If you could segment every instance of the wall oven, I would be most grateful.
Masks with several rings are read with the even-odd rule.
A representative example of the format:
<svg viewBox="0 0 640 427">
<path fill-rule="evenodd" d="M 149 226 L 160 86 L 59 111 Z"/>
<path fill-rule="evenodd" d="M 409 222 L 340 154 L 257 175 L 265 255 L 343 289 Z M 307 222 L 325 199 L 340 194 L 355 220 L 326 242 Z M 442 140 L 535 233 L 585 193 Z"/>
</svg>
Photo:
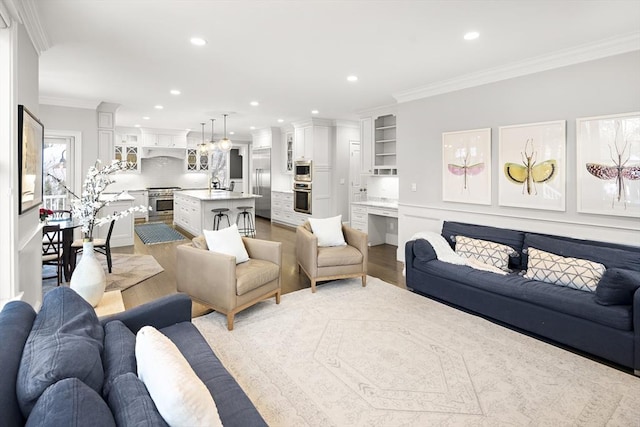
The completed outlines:
<svg viewBox="0 0 640 427">
<path fill-rule="evenodd" d="M 149 221 L 170 221 L 173 219 L 174 203 L 174 198 L 173 191 L 181 188 L 177 187 L 171 187 L 153 188 L 148 188 L 149 205 L 152 209 L 149 213 Z"/>
<path fill-rule="evenodd" d="M 294 167 L 294 181 L 303 182 L 312 182 L 312 160 L 296 160 Z"/>
<path fill-rule="evenodd" d="M 312 214 L 312 184 L 309 182 L 294 182 L 294 186 L 293 190 L 294 194 L 293 200 L 294 204 L 294 211 L 307 214 Z"/>
</svg>

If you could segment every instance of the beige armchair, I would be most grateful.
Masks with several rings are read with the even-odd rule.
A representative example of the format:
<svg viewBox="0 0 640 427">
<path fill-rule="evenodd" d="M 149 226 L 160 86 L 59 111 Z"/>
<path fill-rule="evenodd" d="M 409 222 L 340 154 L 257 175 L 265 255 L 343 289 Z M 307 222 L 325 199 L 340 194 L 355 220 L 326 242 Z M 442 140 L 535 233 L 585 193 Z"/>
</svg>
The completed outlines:
<svg viewBox="0 0 640 427">
<path fill-rule="evenodd" d="M 243 237 L 243 242 L 250 257 L 249 261 L 236 265 L 235 257 L 209 251 L 203 236 L 198 236 L 192 240 L 191 244 L 181 245 L 176 248 L 178 270 L 176 279 L 178 291 L 186 293 L 194 300 L 211 308 L 227 315 L 228 330 L 232 331 L 235 314 L 260 301 L 275 296 L 277 305 L 280 303 L 281 291 L 281 264 L 282 256 L 281 243 Z"/>
<path fill-rule="evenodd" d="M 309 221 L 296 228 L 296 255 L 298 266 L 298 270 L 302 269 L 310 279 L 312 292 L 316 293 L 316 282 L 321 281 L 348 278 L 361 277 L 363 288 L 366 284 L 368 255 L 367 234 L 343 224 L 342 229 L 347 246 L 325 247 L 318 247 L 318 239 L 312 232 Z"/>
</svg>

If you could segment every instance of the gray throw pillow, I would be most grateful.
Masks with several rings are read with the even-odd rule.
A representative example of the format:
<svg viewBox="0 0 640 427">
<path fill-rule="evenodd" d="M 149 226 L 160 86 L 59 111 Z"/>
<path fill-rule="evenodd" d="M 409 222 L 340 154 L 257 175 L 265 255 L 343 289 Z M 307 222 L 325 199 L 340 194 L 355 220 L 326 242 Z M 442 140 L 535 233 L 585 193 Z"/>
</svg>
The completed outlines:
<svg viewBox="0 0 640 427">
<path fill-rule="evenodd" d="M 634 293 L 640 286 L 640 272 L 630 270 L 615 268 L 609 268 L 604 273 L 596 288 L 596 293 L 595 298 L 596 302 L 602 305 L 632 305 Z"/>
<path fill-rule="evenodd" d="M 19 404 L 22 412 L 27 419 L 37 400 L 49 386 L 64 378 L 77 378 L 100 394 L 102 390 L 104 375 L 101 356 L 103 345 L 104 332 L 93 308 L 73 290 L 61 286 L 45 294 L 42 307 L 36 318 L 24 348 L 17 378 L 16 389 Z"/>
<path fill-rule="evenodd" d="M 167 425 L 157 409 L 144 383 L 134 373 L 126 373 L 114 379 L 111 388 L 108 399 L 109 405 L 115 417 L 116 423 L 119 427 L 125 426 L 146 427 L 162 427 Z"/>
<path fill-rule="evenodd" d="M 130 372 L 136 374 L 135 341 L 135 335 L 119 320 L 107 322 L 104 328 L 105 333 L 103 358 L 104 366 L 104 375 L 103 395 L 105 399 L 108 399 L 113 380 L 121 375 Z"/>
<path fill-rule="evenodd" d="M 67 378 L 48 387 L 38 400 L 27 420 L 26 427 L 64 426 L 69 427 L 82 427 L 86 426 L 99 427 L 115 427 L 116 424 L 109 408 L 100 395 L 76 378 Z"/>
</svg>

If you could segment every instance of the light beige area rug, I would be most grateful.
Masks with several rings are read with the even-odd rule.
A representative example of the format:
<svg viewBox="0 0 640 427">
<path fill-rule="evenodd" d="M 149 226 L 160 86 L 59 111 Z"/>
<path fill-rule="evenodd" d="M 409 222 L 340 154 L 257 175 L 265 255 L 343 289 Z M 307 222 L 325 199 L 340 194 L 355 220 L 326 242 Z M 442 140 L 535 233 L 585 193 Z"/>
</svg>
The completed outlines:
<svg viewBox="0 0 640 427">
<path fill-rule="evenodd" d="M 108 273 L 106 257 L 97 253 L 96 255 L 103 265 L 106 274 L 107 282 L 106 291 L 117 290 L 124 290 L 149 278 L 156 275 L 164 270 L 152 255 L 124 254 L 116 254 L 112 253 L 112 273 Z M 43 279 L 43 293 L 51 289 L 56 286 L 56 279 Z M 55 267 L 49 266 L 43 267 L 43 276 L 55 275 Z M 77 261 L 80 262 L 80 257 Z"/>
<path fill-rule="evenodd" d="M 237 314 L 234 332 L 227 331 L 225 316 L 215 312 L 193 320 L 221 360 L 246 392 L 270 426 L 576 426 L 637 426 L 640 419 L 640 379 L 630 375 L 370 277 L 366 288 L 362 288 L 359 280 L 344 280 L 320 285 L 316 294 L 307 289 L 284 295 L 279 306 L 271 299 Z"/>
</svg>

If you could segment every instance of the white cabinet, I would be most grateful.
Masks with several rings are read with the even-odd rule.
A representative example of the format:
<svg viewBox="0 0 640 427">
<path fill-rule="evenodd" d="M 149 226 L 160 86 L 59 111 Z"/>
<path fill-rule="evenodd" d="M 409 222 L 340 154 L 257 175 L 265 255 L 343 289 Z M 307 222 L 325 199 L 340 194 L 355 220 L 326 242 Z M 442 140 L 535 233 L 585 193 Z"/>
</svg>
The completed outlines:
<svg viewBox="0 0 640 427">
<path fill-rule="evenodd" d="M 134 219 L 133 215 L 128 215 L 115 222 L 110 242 L 110 246 L 112 247 L 130 246 L 134 244 Z M 132 197 L 127 200 L 120 200 L 109 202 L 109 205 L 102 208 L 100 212 L 101 216 L 111 215 L 115 213 L 129 209 L 132 205 L 133 201 Z M 105 224 L 98 228 L 98 237 L 105 239 L 108 233 L 109 228 L 109 224 Z"/>
<path fill-rule="evenodd" d="M 124 145 L 116 143 L 114 146 L 113 159 L 120 161 L 125 161 L 133 164 L 136 168 L 127 170 L 126 172 L 140 172 L 140 147 L 131 145 Z"/>
<path fill-rule="evenodd" d="M 352 205 L 351 208 L 350 224 L 352 228 L 359 230 L 363 232 L 368 233 L 368 216 L 367 207 L 359 205 Z"/>
<path fill-rule="evenodd" d="M 145 129 L 141 128 L 141 145 L 147 147 L 162 147 L 185 148 L 187 147 L 187 131 L 183 131 L 167 129 Z"/>
<path fill-rule="evenodd" d="M 206 153 L 202 153 L 196 148 L 186 148 L 186 157 L 185 164 L 187 172 L 203 172 L 209 170 L 209 155 Z"/>
<path fill-rule="evenodd" d="M 200 201 L 197 199 L 178 194 L 174 194 L 174 224 L 175 224 L 194 235 L 198 235 L 202 233 L 202 226 L 200 205 Z"/>
<path fill-rule="evenodd" d="M 361 144 L 360 148 L 361 160 L 361 174 L 369 175 L 373 173 L 373 122 L 371 117 L 367 117 L 360 120 L 360 138 Z"/>
<path fill-rule="evenodd" d="M 137 190 L 133 191 L 129 191 L 128 194 L 135 198 L 133 204 L 135 206 L 149 206 L 148 201 L 148 191 L 144 190 Z M 134 212 L 134 219 L 143 219 L 148 220 L 148 210 L 140 211 Z"/>
<path fill-rule="evenodd" d="M 303 224 L 311 216 L 306 214 L 295 212 L 293 208 L 293 192 L 287 192 L 273 191 L 271 194 L 272 205 L 271 210 L 271 221 L 295 227 Z"/>
<path fill-rule="evenodd" d="M 313 159 L 313 126 L 307 126 L 295 129 L 294 148 L 293 154 L 295 160 L 300 159 Z"/>
<path fill-rule="evenodd" d="M 261 148 L 270 148 L 274 145 L 274 141 L 279 141 L 281 136 L 281 132 L 279 128 L 273 127 L 258 130 L 252 133 L 252 148 L 256 149 Z"/>
<path fill-rule="evenodd" d="M 373 171 L 373 175 L 397 175 L 396 145 L 396 116 L 392 114 L 388 115 L 376 117 L 374 122 Z"/>
<path fill-rule="evenodd" d="M 284 136 L 284 145 L 283 147 L 284 151 L 283 156 L 284 159 L 283 164 L 283 172 L 286 174 L 293 174 L 294 156 L 294 141 L 293 132 L 287 132 Z"/>
<path fill-rule="evenodd" d="M 398 225 L 398 209 L 394 207 L 368 206 L 365 204 L 351 204 L 351 216 L 350 221 L 351 227 L 367 233 L 369 246 L 373 246 L 386 243 L 394 245 L 398 245 L 398 237 L 397 233 Z"/>
</svg>

